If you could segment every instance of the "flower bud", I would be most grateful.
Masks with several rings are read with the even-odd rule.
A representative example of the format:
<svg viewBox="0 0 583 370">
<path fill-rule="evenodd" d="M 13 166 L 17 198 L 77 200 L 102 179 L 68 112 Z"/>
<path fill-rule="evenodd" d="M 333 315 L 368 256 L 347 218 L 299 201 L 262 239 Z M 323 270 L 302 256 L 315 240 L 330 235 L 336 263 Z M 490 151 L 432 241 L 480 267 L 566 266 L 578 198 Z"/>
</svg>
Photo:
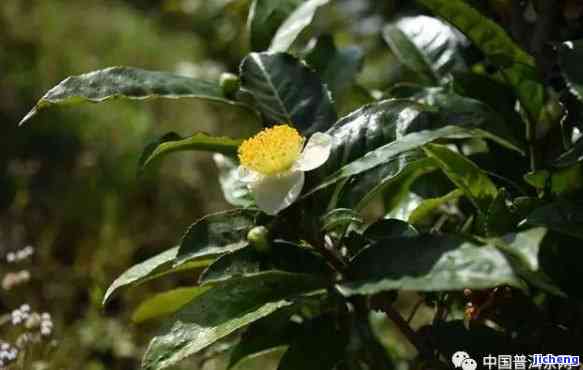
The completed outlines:
<svg viewBox="0 0 583 370">
<path fill-rule="evenodd" d="M 269 238 L 269 230 L 264 226 L 257 226 L 248 231 L 247 238 L 253 247 L 258 251 L 262 253 L 266 253 L 270 251 L 271 247 L 271 242 Z"/>
<path fill-rule="evenodd" d="M 233 74 L 229 73 L 222 73 L 220 77 L 220 85 L 224 96 L 228 98 L 233 97 L 239 89 L 240 84 L 239 77 Z"/>
</svg>

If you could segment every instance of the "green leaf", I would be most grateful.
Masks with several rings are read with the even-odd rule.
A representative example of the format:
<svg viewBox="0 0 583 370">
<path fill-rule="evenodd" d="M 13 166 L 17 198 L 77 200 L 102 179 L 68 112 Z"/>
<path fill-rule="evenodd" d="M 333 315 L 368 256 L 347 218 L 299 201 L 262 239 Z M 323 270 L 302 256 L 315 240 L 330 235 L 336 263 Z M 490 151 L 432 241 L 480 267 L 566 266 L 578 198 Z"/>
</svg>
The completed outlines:
<svg viewBox="0 0 583 370">
<path fill-rule="evenodd" d="M 520 142 L 513 133 L 507 126 L 505 119 L 489 106 L 478 100 L 472 98 L 461 96 L 442 87 L 424 87 L 420 85 L 408 85 L 407 89 L 410 95 L 406 97 L 423 104 L 438 108 L 442 115 L 442 119 L 451 124 L 457 124 L 461 126 L 476 127 L 482 128 L 492 134 L 491 139 L 504 147 L 514 150 L 524 155 L 524 151 L 525 143 Z"/>
<path fill-rule="evenodd" d="M 421 225 L 426 220 L 436 213 L 442 206 L 454 200 L 456 200 L 464 194 L 461 189 L 456 189 L 451 192 L 441 197 L 428 199 L 424 200 L 411 214 L 408 219 L 408 222 L 414 225 Z"/>
<path fill-rule="evenodd" d="M 501 79 L 513 88 L 522 106 L 528 115 L 528 119 L 537 124 L 536 129 L 536 138 L 542 138 L 550 128 L 553 120 L 557 118 L 556 116 L 560 115 L 561 109 L 559 102 L 551 97 L 547 102 L 547 96 L 543 82 L 539 78 L 538 72 L 534 66 L 517 63 L 513 63 L 508 68 L 503 68 L 500 72 Z"/>
<path fill-rule="evenodd" d="M 247 247 L 223 255 L 216 259 L 199 277 L 199 284 L 206 284 L 223 280 L 247 276 L 261 272 L 261 267 L 263 258 L 261 254 L 253 248 Z"/>
<path fill-rule="evenodd" d="M 543 241 L 547 233 L 547 229 L 541 227 L 530 229 L 516 233 L 510 233 L 498 239 L 493 241 L 501 251 L 507 255 L 516 272 L 526 281 L 536 287 L 553 294 L 560 296 L 565 297 L 565 293 L 557 286 L 541 268 L 539 260 Z"/>
<path fill-rule="evenodd" d="M 107 290 L 103 299 L 103 304 L 106 304 L 110 297 L 121 288 L 127 286 L 136 286 L 147 281 L 172 273 L 182 271 L 189 269 L 201 269 L 209 265 L 211 260 L 205 259 L 194 261 L 184 264 L 177 268 L 173 268 L 173 263 L 178 252 L 179 247 L 174 247 L 132 267 L 127 270 L 114 281 Z"/>
<path fill-rule="evenodd" d="M 307 0 L 297 8 L 284 22 L 279 28 L 275 34 L 270 46 L 269 51 L 274 52 L 286 52 L 290 47 L 302 31 L 311 24 L 318 8 L 327 4 L 331 0 Z"/>
<path fill-rule="evenodd" d="M 464 156 L 453 151 L 444 146 L 432 144 L 427 144 L 423 149 L 429 157 L 434 158 L 437 163 L 452 182 L 461 189 L 480 211 L 486 213 L 492 202 L 496 197 L 498 192 L 496 186 L 480 168 Z"/>
<path fill-rule="evenodd" d="M 255 224 L 259 211 L 252 209 L 237 209 L 233 210 L 221 212 L 208 215 L 202 218 L 189 227 L 186 233 L 183 237 L 175 261 L 176 266 L 191 260 L 207 256 L 214 256 L 246 247 L 249 243 L 246 237 L 248 232 Z"/>
<path fill-rule="evenodd" d="M 297 310 L 296 305 L 291 307 L 280 310 L 251 324 L 242 336 L 240 341 L 231 354 L 228 369 L 234 368 L 246 358 L 256 356 L 279 347 L 287 347 L 297 334 L 300 325 L 289 321 L 289 317 Z"/>
<path fill-rule="evenodd" d="M 239 145 L 241 144 L 242 140 L 225 137 L 221 137 L 211 136 L 205 133 L 199 133 L 187 138 L 182 138 L 178 135 L 174 133 L 168 133 L 155 142 L 147 146 L 142 154 L 139 162 L 139 166 L 142 171 L 154 162 L 159 160 L 163 157 L 173 152 L 186 151 L 207 151 L 219 153 L 229 156 L 235 156 Z"/>
<path fill-rule="evenodd" d="M 576 195 L 580 191 L 583 186 L 583 163 L 576 163 L 568 167 L 562 167 L 555 169 L 543 170 L 527 173 L 524 177 L 525 181 L 540 191 L 548 191 L 556 196 L 563 196 Z"/>
<path fill-rule="evenodd" d="M 231 279 L 219 284 L 202 294 L 185 306 L 175 315 L 173 324 L 165 329 L 150 342 L 142 363 L 144 370 L 155 370 L 167 368 L 192 355 L 239 329 L 293 303 L 293 297 L 322 288 L 322 281 L 306 275 L 277 272 L 270 272 L 239 279 Z"/>
<path fill-rule="evenodd" d="M 265 270 L 279 270 L 296 273 L 309 274 L 313 276 L 321 276 L 325 278 L 329 276 L 332 271 L 320 254 L 315 252 L 313 248 L 304 247 L 297 244 L 282 240 L 274 240 L 272 248 L 272 252 L 266 261 L 265 266 Z"/>
<path fill-rule="evenodd" d="M 417 0 L 417 2 L 429 8 L 434 14 L 444 18 L 448 22 L 459 29 L 462 32 L 487 56 L 492 56 L 501 55 L 517 62 L 529 65 L 534 66 L 534 62 L 533 58 L 518 46 L 513 41 L 506 33 L 503 28 L 493 21 L 488 19 L 463 0 Z"/>
<path fill-rule="evenodd" d="M 347 47 L 339 49 L 336 46 L 333 38 L 330 34 L 326 34 L 319 37 L 316 43 L 306 56 L 306 62 L 319 73 L 322 79 L 331 91 L 336 100 L 352 85 L 354 84 L 356 75 L 360 72 L 363 64 L 363 51 L 358 47 Z"/>
<path fill-rule="evenodd" d="M 327 232 L 336 231 L 340 231 L 342 234 L 352 225 L 357 228 L 361 227 L 364 222 L 358 212 L 354 211 L 353 209 L 347 208 L 336 208 L 327 213 L 321 217 L 322 231 Z"/>
<path fill-rule="evenodd" d="M 403 136 L 400 140 L 396 140 L 369 152 L 364 156 L 349 163 L 338 170 L 324 180 L 321 184 L 310 191 L 305 196 L 307 196 L 317 191 L 327 187 L 341 180 L 351 176 L 357 175 L 385 163 L 392 158 L 403 153 L 420 147 L 438 139 L 447 138 L 454 138 L 481 137 L 488 136 L 482 130 L 476 129 L 469 129 L 457 126 L 447 126 L 433 130 L 425 130 L 413 133 Z"/>
<path fill-rule="evenodd" d="M 408 192 L 411 185 L 417 178 L 424 174 L 434 170 L 438 167 L 433 160 L 425 157 L 417 152 L 413 151 L 404 153 L 389 160 L 385 164 L 357 176 L 346 185 L 340 203 L 346 206 L 353 207 L 357 210 L 362 210 L 377 196 L 384 192 L 389 192 L 394 196 Z"/>
<path fill-rule="evenodd" d="M 344 359 L 345 352 L 345 348 L 347 344 L 347 335 L 339 330 L 332 317 L 323 316 L 313 320 L 304 322 L 299 333 L 283 356 L 277 369 L 280 370 L 295 370 L 299 369 L 308 370 L 330 370 L 334 369 L 336 365 Z"/>
<path fill-rule="evenodd" d="M 224 96 L 219 83 L 190 78 L 166 72 L 150 71 L 127 67 L 111 67 L 105 69 L 67 78 L 50 90 L 41 98 L 33 109 L 21 120 L 20 125 L 31 119 L 37 112 L 48 107 L 55 106 L 79 104 L 87 102 L 98 103 L 113 99 L 136 99 L 141 100 L 157 98 L 177 99 L 182 98 L 197 98 L 215 101 L 228 104 L 236 105 L 247 108 L 244 104 L 228 99 Z"/>
<path fill-rule="evenodd" d="M 238 163 L 233 159 L 221 154 L 217 153 L 212 156 L 218 170 L 219 180 L 224 197 L 229 204 L 239 207 L 249 207 L 255 204 L 254 200 L 246 184 L 239 180 L 238 167 Z"/>
<path fill-rule="evenodd" d="M 273 36 L 281 25 L 288 17 L 302 2 L 302 0 L 282 0 L 278 1 L 266 0 L 254 0 L 250 8 L 247 25 L 250 35 L 251 50 L 258 51 L 266 50 L 269 46 L 272 40 Z"/>
<path fill-rule="evenodd" d="M 558 50 L 559 64 L 564 78 L 570 91 L 580 100 L 583 101 L 583 74 L 580 67 L 583 59 L 583 40 L 577 40 L 575 41 L 569 41 L 562 43 Z"/>
<path fill-rule="evenodd" d="M 547 233 L 547 229 L 543 227 L 538 227 L 515 233 L 509 233 L 500 239 L 506 244 L 504 250 L 509 252 L 518 257 L 522 264 L 531 271 L 539 271 L 539 263 L 538 258 L 540 247 L 544 237 Z"/>
<path fill-rule="evenodd" d="M 363 251 L 354 259 L 349 268 L 350 282 L 344 282 L 339 286 L 344 295 L 365 294 L 375 294 L 382 291 L 392 290 L 437 291 L 461 290 L 465 288 L 484 289 L 506 284 L 522 288 L 523 285 L 504 254 L 491 244 L 481 246 L 450 236 L 425 235 L 414 238 L 395 238 L 379 241 Z"/>
<path fill-rule="evenodd" d="M 460 47 L 466 40 L 459 32 L 447 24 L 436 18 L 421 15 L 417 16 L 403 17 L 385 26 L 383 33 L 384 38 L 401 63 L 424 77 L 432 84 L 437 84 L 452 71 L 465 69 L 465 63 L 460 52 Z"/>
<path fill-rule="evenodd" d="M 282 53 L 252 53 L 243 60 L 240 69 L 242 90 L 252 95 L 255 99 L 258 108 L 268 124 L 285 123 L 291 123 L 306 136 L 318 131 L 325 131 L 336 121 L 336 114 L 330 94 L 325 85 L 323 85 L 317 73 L 313 71 L 300 61 L 291 55 Z"/>
<path fill-rule="evenodd" d="M 340 119 L 327 133 L 333 137 L 333 144 L 330 158 L 322 167 L 307 174 L 309 179 L 319 179 L 318 184 L 305 194 L 304 197 L 346 178 L 363 173 L 387 162 L 397 156 L 422 146 L 438 139 L 449 138 L 461 139 L 466 138 L 487 138 L 512 147 L 516 150 L 520 149 L 490 130 L 488 117 L 484 117 L 480 106 L 471 104 L 457 108 L 455 104 L 448 104 L 441 109 L 419 104 L 409 100 L 391 99 L 368 105 Z M 472 113 L 472 105 L 477 110 Z M 314 180 L 307 182 L 314 185 Z"/>
<path fill-rule="evenodd" d="M 583 239 L 583 203 L 579 201 L 560 200 L 546 205 L 536 209 L 526 218 L 526 223 L 535 226 L 544 226 L 561 233 L 581 239 Z"/>
<path fill-rule="evenodd" d="M 517 97 L 513 90 L 504 83 L 491 76 L 474 73 L 454 73 L 453 88 L 454 92 L 461 96 L 471 98 L 482 102 L 496 112 L 505 127 L 512 132 L 514 138 L 523 138 L 525 131 L 524 123 L 520 115 L 516 110 L 516 103 Z M 521 146 L 525 146 L 524 142 Z"/>
<path fill-rule="evenodd" d="M 324 177 L 344 165 L 363 156 L 369 152 L 395 140 L 400 132 L 404 132 L 411 127 L 425 127 L 430 125 L 430 120 L 434 117 L 428 108 L 409 100 L 386 100 L 381 102 L 367 105 L 351 113 L 337 121 L 327 132 L 333 139 L 331 154 L 327 162 L 321 167 L 314 171 L 309 172 L 307 176 L 319 179 Z"/>
<path fill-rule="evenodd" d="M 534 59 L 514 42 L 501 26 L 484 16 L 465 1 L 461 0 L 416 0 L 421 4 L 427 7 L 435 14 L 443 18 L 457 28 L 469 38 L 475 46 L 479 48 L 489 60 L 501 68 L 501 75 L 506 82 L 513 87 L 521 103 L 533 120 L 538 121 L 542 119 L 545 102 L 545 92 L 544 85 L 537 76 Z"/>
<path fill-rule="evenodd" d="M 413 237 L 419 235 L 418 231 L 410 224 L 401 220 L 395 219 L 381 219 L 368 226 L 364 232 L 363 237 L 372 242 L 378 242 L 384 239 L 400 237 Z"/>
<path fill-rule="evenodd" d="M 132 315 L 132 321 L 135 323 L 139 323 L 164 316 L 167 316 L 174 313 L 198 296 L 208 290 L 210 287 L 183 287 L 157 294 L 141 303 Z"/>
<path fill-rule="evenodd" d="M 261 272 L 272 271 L 282 271 L 294 273 L 301 273 L 326 276 L 330 271 L 322 257 L 311 250 L 293 243 L 280 240 L 276 240 L 272 242 L 270 253 L 261 253 L 254 248 L 248 247 L 228 253 L 220 257 L 211 264 L 201 275 L 198 282 L 202 284 L 247 276 Z"/>
</svg>

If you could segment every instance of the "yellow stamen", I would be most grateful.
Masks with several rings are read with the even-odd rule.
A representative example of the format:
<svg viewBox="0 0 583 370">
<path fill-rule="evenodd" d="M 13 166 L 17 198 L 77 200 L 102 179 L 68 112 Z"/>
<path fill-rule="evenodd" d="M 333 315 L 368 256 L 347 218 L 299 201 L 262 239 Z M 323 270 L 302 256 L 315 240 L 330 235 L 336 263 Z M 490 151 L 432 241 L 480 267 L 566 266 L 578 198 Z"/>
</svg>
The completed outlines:
<svg viewBox="0 0 583 370">
<path fill-rule="evenodd" d="M 288 170 L 298 158 L 301 152 L 303 144 L 303 140 L 298 131 L 287 125 L 279 125 L 265 129 L 254 136 L 244 141 L 238 149 L 238 153 L 241 164 L 249 169 L 256 171 L 265 175 L 274 175 Z"/>
</svg>

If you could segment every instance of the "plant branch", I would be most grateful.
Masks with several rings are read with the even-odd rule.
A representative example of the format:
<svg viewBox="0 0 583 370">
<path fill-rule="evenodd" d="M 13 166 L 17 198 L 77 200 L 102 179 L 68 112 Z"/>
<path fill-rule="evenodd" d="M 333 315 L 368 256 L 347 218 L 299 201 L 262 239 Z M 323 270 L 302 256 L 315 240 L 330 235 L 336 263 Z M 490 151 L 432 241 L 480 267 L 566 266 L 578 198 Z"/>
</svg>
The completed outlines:
<svg viewBox="0 0 583 370">
<path fill-rule="evenodd" d="M 425 301 L 425 299 L 426 298 L 422 297 L 416 303 L 412 309 L 407 320 L 407 323 L 410 324 L 416 314 L 418 310 Z"/>
<path fill-rule="evenodd" d="M 316 247 L 327 261 L 334 269 L 337 273 L 343 274 L 347 266 L 345 261 L 343 260 L 329 249 L 326 247 L 325 243 L 320 243 L 316 242 L 318 243 L 314 243 Z"/>
<path fill-rule="evenodd" d="M 390 320 L 396 325 L 403 334 L 416 349 L 422 357 L 431 362 L 437 361 L 431 349 L 427 345 L 405 320 L 393 307 L 385 293 L 381 293 L 374 297 L 373 308 L 380 310 L 385 313 Z"/>
</svg>

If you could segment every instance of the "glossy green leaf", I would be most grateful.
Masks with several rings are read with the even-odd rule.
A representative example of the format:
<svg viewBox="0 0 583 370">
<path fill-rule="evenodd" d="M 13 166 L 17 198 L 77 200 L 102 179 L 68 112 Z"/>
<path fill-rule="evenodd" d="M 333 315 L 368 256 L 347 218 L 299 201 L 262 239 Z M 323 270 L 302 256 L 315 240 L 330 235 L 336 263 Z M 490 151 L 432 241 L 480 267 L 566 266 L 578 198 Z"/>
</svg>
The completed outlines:
<svg viewBox="0 0 583 370">
<path fill-rule="evenodd" d="M 378 242 L 384 239 L 402 237 L 413 237 L 419 235 L 418 231 L 410 224 L 401 220 L 395 219 L 382 219 L 373 223 L 367 227 L 363 234 L 363 237 L 372 242 Z"/>
<path fill-rule="evenodd" d="M 323 316 L 313 320 L 302 323 L 300 331 L 283 356 L 279 363 L 278 370 L 295 370 L 299 369 L 308 370 L 333 370 L 337 364 L 343 360 L 347 343 L 347 336 L 339 330 L 332 317 Z"/>
<path fill-rule="evenodd" d="M 426 235 L 414 238 L 395 238 L 379 241 L 359 254 L 350 265 L 349 272 L 351 281 L 340 284 L 340 288 L 344 295 L 365 294 L 373 294 L 389 290 L 439 291 L 462 290 L 466 288 L 477 289 L 484 289 L 506 284 L 517 287 L 524 287 L 504 254 L 491 244 L 482 246 L 451 236 Z"/>
<path fill-rule="evenodd" d="M 559 63 L 564 78 L 570 91 L 579 99 L 583 101 L 583 74 L 581 70 L 581 60 L 583 60 L 583 40 L 578 40 L 574 41 L 569 41 L 562 43 L 558 49 Z"/>
<path fill-rule="evenodd" d="M 396 21 L 390 23 L 384 28 L 383 33 L 384 38 L 400 62 L 412 70 L 419 73 L 432 83 L 437 84 L 446 76 L 453 71 L 465 69 L 465 63 L 460 52 L 461 43 L 466 42 L 465 37 L 452 27 L 438 19 L 431 17 L 420 15 L 400 18 Z"/>
<path fill-rule="evenodd" d="M 321 217 L 321 227 L 324 232 L 339 231 L 342 233 L 346 230 L 352 225 L 357 228 L 363 225 L 364 222 L 358 212 L 354 211 L 353 209 L 347 208 L 336 208 L 327 213 Z"/>
<path fill-rule="evenodd" d="M 218 258 L 199 276 L 199 284 L 205 284 L 213 282 L 255 274 L 261 271 L 261 268 L 263 257 L 261 253 L 250 247 L 246 247 L 223 255 Z"/>
<path fill-rule="evenodd" d="M 208 287 L 183 287 L 157 294 L 141 303 L 132 315 L 132 321 L 138 323 L 172 314 L 176 312 L 185 305 L 210 288 Z"/>
<path fill-rule="evenodd" d="M 463 195 L 463 191 L 460 189 L 456 189 L 451 192 L 441 197 L 436 198 L 432 198 L 424 200 L 411 214 L 408 219 L 408 222 L 414 225 L 419 225 L 423 224 L 426 220 L 439 211 L 441 207 L 450 202 L 456 200 Z"/>
<path fill-rule="evenodd" d="M 459 106 L 448 102 L 442 107 L 432 107 L 414 102 L 410 100 L 392 99 L 368 105 L 340 119 L 327 133 L 333 137 L 333 145 L 330 158 L 325 165 L 307 175 L 311 178 L 324 178 L 304 196 L 309 195 L 349 177 L 360 174 L 386 163 L 391 159 L 438 139 L 449 138 L 487 138 L 521 151 L 519 147 L 515 146 L 508 140 L 491 131 L 489 117 L 483 115 L 482 104 L 471 99 L 477 105 L 472 104 Z"/>
<path fill-rule="evenodd" d="M 233 159 L 227 156 L 217 153 L 213 155 L 213 159 L 217 167 L 219 180 L 224 197 L 229 204 L 240 207 L 248 207 L 254 205 L 254 200 L 246 184 L 239 180 L 238 163 Z"/>
<path fill-rule="evenodd" d="M 247 26 L 249 31 L 251 47 L 253 51 L 261 51 L 265 50 L 270 46 L 273 36 L 281 25 L 288 17 L 302 2 L 302 0 L 282 0 L 278 1 L 268 0 L 254 0 L 250 8 Z"/>
<path fill-rule="evenodd" d="M 516 272 L 526 281 L 534 286 L 552 294 L 565 297 L 565 293 L 556 285 L 542 269 L 539 259 L 543 242 L 548 230 L 545 228 L 540 227 L 530 229 L 516 233 L 510 233 L 496 240 L 492 240 L 500 250 L 507 255 Z"/>
<path fill-rule="evenodd" d="M 322 288 L 322 281 L 315 279 L 311 276 L 278 272 L 271 272 L 238 279 L 231 279 L 217 285 L 199 296 L 180 310 L 174 317 L 174 323 L 166 328 L 151 341 L 143 358 L 142 367 L 146 370 L 155 370 L 167 368 L 207 347 L 218 340 L 251 323 L 269 315 L 277 310 L 292 304 L 294 297 Z"/>
<path fill-rule="evenodd" d="M 145 261 L 135 265 L 126 271 L 115 280 L 106 291 L 103 300 L 103 304 L 106 304 L 113 294 L 123 287 L 130 286 L 136 286 L 147 281 L 172 273 L 192 269 L 201 269 L 209 265 L 211 260 L 207 259 L 203 259 L 186 263 L 176 268 L 173 267 L 173 263 L 178 252 L 179 247 L 175 247 L 150 258 Z"/>
<path fill-rule="evenodd" d="M 390 159 L 400 154 L 420 147 L 438 139 L 448 138 L 487 137 L 491 136 L 480 129 L 469 129 L 457 126 L 446 126 L 441 128 L 433 130 L 425 130 L 409 134 L 400 139 L 390 143 L 371 151 L 366 155 L 347 164 L 328 177 L 318 186 L 310 191 L 308 195 L 314 192 L 327 187 L 345 178 L 359 174 L 376 167 L 384 163 Z"/>
<path fill-rule="evenodd" d="M 463 156 L 443 146 L 432 144 L 428 144 L 423 149 L 429 157 L 435 159 L 439 166 L 453 183 L 457 185 L 474 204 L 477 208 L 483 212 L 487 212 L 490 205 L 496 197 L 498 192 L 496 186 L 482 170 L 470 160 Z"/>
<path fill-rule="evenodd" d="M 462 0 L 417 0 L 417 2 L 427 7 L 436 15 L 441 17 L 464 33 L 485 55 L 489 56 L 502 55 L 510 59 L 523 64 L 534 65 L 534 59 L 517 45 L 504 30 L 504 29 L 495 22 L 487 18 L 466 2 Z"/>
<path fill-rule="evenodd" d="M 407 98 L 439 109 L 442 115 L 442 119 L 451 124 L 457 124 L 469 127 L 480 127 L 492 134 L 492 140 L 505 147 L 524 154 L 526 145 L 516 138 L 513 131 L 508 128 L 508 124 L 502 116 L 497 113 L 494 109 L 480 101 L 472 98 L 461 96 L 443 87 L 424 87 L 420 85 L 409 85 L 407 88 L 409 94 Z"/>
<path fill-rule="evenodd" d="M 275 34 L 271 43 L 269 51 L 274 52 L 286 52 L 303 30 L 311 24 L 318 8 L 319 8 L 327 4 L 331 0 L 307 0 L 302 4 L 284 21 Z"/>
<path fill-rule="evenodd" d="M 191 260 L 207 256 L 214 256 L 246 247 L 249 243 L 246 238 L 249 230 L 255 226 L 255 222 L 259 212 L 252 209 L 236 209 L 230 211 L 220 212 L 208 215 L 195 222 L 186 232 L 181 241 L 179 250 L 176 257 L 176 265 L 180 265 Z"/>
<path fill-rule="evenodd" d="M 22 120 L 21 125 L 33 117 L 37 112 L 48 107 L 77 104 L 86 102 L 99 103 L 113 99 L 136 99 L 141 100 L 157 98 L 177 99 L 182 98 L 197 98 L 248 107 L 244 104 L 225 98 L 218 82 L 213 82 L 190 78 L 166 72 L 150 71 L 127 67 L 112 67 L 105 69 L 67 78 L 46 93 L 35 106 Z"/>
<path fill-rule="evenodd" d="M 541 120 L 546 99 L 545 95 L 544 86 L 536 74 L 534 58 L 516 44 L 500 25 L 486 17 L 466 2 L 462 0 L 418 0 L 416 1 L 430 9 L 434 14 L 443 18 L 466 35 L 484 54 L 492 62 L 500 67 L 502 77 L 515 91 L 521 103 L 528 112 L 531 118 L 537 121 Z"/>
<path fill-rule="evenodd" d="M 422 165 L 418 170 L 406 171 L 394 181 L 391 181 L 383 191 L 383 202 L 386 213 L 384 217 L 401 219 L 403 221 L 407 221 L 414 210 L 424 199 L 435 197 L 452 190 L 453 186 L 444 174 L 438 170 L 439 168 L 433 159 L 425 157 L 424 161 L 427 165 Z M 374 170 L 368 172 L 374 172 Z"/>
<path fill-rule="evenodd" d="M 513 63 L 508 67 L 500 70 L 501 79 L 513 88 L 522 106 L 528 115 L 528 118 L 536 123 L 536 136 L 541 139 L 551 127 L 551 120 L 555 119 L 560 113 L 561 108 L 557 100 L 552 98 L 547 101 L 547 96 L 543 82 L 539 78 L 538 72 L 535 67 L 529 65 L 517 63 Z"/>
<path fill-rule="evenodd" d="M 357 210 L 362 210 L 376 197 L 384 192 L 390 192 L 392 196 L 409 191 L 411 184 L 419 177 L 438 168 L 433 160 L 413 151 L 404 153 L 387 161 L 388 162 L 374 169 L 359 175 L 345 185 L 345 190 L 340 202 L 343 205 L 353 207 Z"/>
<path fill-rule="evenodd" d="M 256 356 L 279 347 L 287 348 L 297 333 L 300 325 L 292 322 L 288 319 L 297 309 L 293 306 L 280 310 L 251 324 L 242 336 L 240 341 L 231 354 L 228 369 L 234 368 L 246 358 Z"/>
<path fill-rule="evenodd" d="M 510 233 L 502 237 L 501 239 L 506 245 L 505 249 L 519 258 L 525 267 L 532 271 L 538 271 L 540 266 L 539 265 L 538 257 L 541 244 L 544 238 L 547 233 L 547 229 L 543 227 L 538 227 L 515 233 Z"/>
<path fill-rule="evenodd" d="M 329 33 L 319 37 L 316 43 L 306 56 L 306 62 L 317 71 L 332 93 L 336 100 L 355 82 L 355 78 L 362 68 L 364 55 L 362 50 L 357 47 L 347 47 L 338 49 L 335 44 L 333 37 Z"/>
<path fill-rule="evenodd" d="M 205 133 L 198 133 L 186 138 L 182 138 L 173 132 L 165 135 L 156 142 L 146 147 L 139 161 L 139 166 L 142 171 L 144 170 L 155 161 L 157 161 L 169 154 L 174 152 L 185 151 L 206 151 L 220 153 L 229 156 L 235 156 L 239 145 L 241 144 L 242 140 L 223 137 L 212 136 Z"/>
<path fill-rule="evenodd" d="M 581 239 L 583 239 L 583 203 L 579 201 L 560 200 L 546 205 L 536 209 L 526 218 L 526 223 L 535 226 L 544 226 L 561 233 Z"/>
<path fill-rule="evenodd" d="M 313 276 L 321 276 L 325 278 L 330 276 L 331 271 L 323 257 L 312 248 L 301 246 L 297 244 L 281 240 L 274 240 L 272 247 L 272 253 L 269 255 L 264 267 L 267 270 L 278 270 L 296 273 L 309 274 Z"/>
<path fill-rule="evenodd" d="M 211 264 L 201 275 L 199 279 L 199 283 L 204 284 L 212 282 L 247 276 L 261 272 L 272 271 L 282 271 L 294 273 L 301 273 L 326 276 L 330 271 L 322 257 L 312 250 L 293 243 L 280 240 L 274 240 L 268 253 L 258 251 L 254 248 L 249 247 L 233 251 L 220 257 Z"/>
<path fill-rule="evenodd" d="M 394 141 L 400 132 L 405 132 L 412 127 L 430 127 L 430 121 L 435 118 L 429 108 L 408 100 L 384 100 L 384 101 L 367 105 L 338 120 L 327 132 L 333 139 L 331 155 L 327 162 L 321 167 L 314 171 L 309 172 L 307 176 L 321 179 L 346 164 L 363 156 L 368 152 Z"/>
<path fill-rule="evenodd" d="M 252 53 L 243 60 L 240 68 L 241 80 L 241 88 L 254 97 L 258 108 L 268 124 L 291 123 L 306 136 L 318 131 L 325 131 L 336 121 L 336 114 L 329 91 L 319 78 L 318 74 L 294 57 L 284 53 Z"/>
</svg>

